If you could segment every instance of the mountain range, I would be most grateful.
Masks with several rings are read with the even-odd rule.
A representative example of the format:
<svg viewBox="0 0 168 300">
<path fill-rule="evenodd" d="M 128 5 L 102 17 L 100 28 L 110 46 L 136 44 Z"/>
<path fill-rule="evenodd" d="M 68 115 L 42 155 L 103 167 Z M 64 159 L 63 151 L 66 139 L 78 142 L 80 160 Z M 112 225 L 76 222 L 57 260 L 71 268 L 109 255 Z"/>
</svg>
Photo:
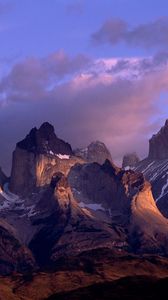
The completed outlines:
<svg viewBox="0 0 168 300">
<path fill-rule="evenodd" d="M 159 282 L 168 276 L 168 197 L 168 120 L 163 128 L 149 140 L 149 156 L 145 159 L 140 161 L 135 153 L 124 156 L 122 168 L 116 166 L 107 147 L 100 141 L 93 142 L 86 148 L 73 150 L 71 145 L 61 139 L 55 134 L 54 127 L 47 122 L 42 124 L 40 128 L 33 128 L 23 140 L 17 143 L 13 155 L 11 175 L 9 179 L 0 168 L 0 284 L 1 292 L 0 299 L 32 300 L 53 299 L 81 299 L 82 288 L 85 295 L 93 294 L 91 299 L 100 299 L 98 295 L 94 296 L 94 288 L 103 289 L 108 282 L 106 299 L 110 299 L 111 285 L 125 284 L 125 281 L 119 281 L 123 278 L 132 284 L 136 278 L 141 281 L 143 288 L 149 277 L 151 285 Z M 143 299 L 133 295 L 133 299 Z"/>
</svg>

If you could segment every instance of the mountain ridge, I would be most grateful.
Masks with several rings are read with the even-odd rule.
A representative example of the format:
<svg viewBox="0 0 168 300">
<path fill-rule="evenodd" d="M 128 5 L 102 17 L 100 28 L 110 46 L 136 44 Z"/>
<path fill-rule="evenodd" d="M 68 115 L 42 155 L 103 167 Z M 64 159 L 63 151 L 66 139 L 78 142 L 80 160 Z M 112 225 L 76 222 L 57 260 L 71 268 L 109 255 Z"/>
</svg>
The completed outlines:
<svg viewBox="0 0 168 300">
<path fill-rule="evenodd" d="M 156 260 L 163 256 L 167 262 L 168 248 L 168 220 L 159 210 L 153 197 L 151 184 L 146 180 L 142 165 L 142 161 L 137 163 L 133 170 L 119 168 L 113 162 L 106 147 L 102 143 L 100 148 L 100 143 L 92 144 L 94 156 L 88 157 L 83 157 L 71 150 L 71 146 L 57 137 L 52 125 L 45 123 L 38 129 L 33 129 L 21 142 L 17 143 L 13 158 L 13 163 L 10 181 L 2 173 L 0 197 L 0 229 L 3 236 L 0 240 L 0 275 L 8 274 L 9 278 L 15 273 L 20 273 L 22 278 L 30 276 L 29 287 L 27 291 L 31 296 L 27 299 L 45 299 L 43 298 L 32 298 L 34 272 L 37 281 L 41 281 L 42 276 L 40 272 L 44 272 L 46 282 L 53 276 L 62 276 L 66 278 L 68 271 L 73 277 L 73 268 L 77 266 L 76 274 L 86 283 L 94 284 L 97 277 L 95 268 L 104 276 L 103 282 L 107 279 L 114 281 L 111 271 L 107 266 L 115 260 L 124 260 L 129 275 L 135 272 L 135 267 L 130 269 L 130 260 L 140 260 L 145 261 L 145 257 L 149 257 L 147 264 L 150 271 L 150 260 L 155 260 L 152 267 L 162 271 L 165 277 L 167 273 L 162 270 L 162 265 L 157 265 Z M 95 261 L 91 262 L 89 257 L 92 253 L 96 253 L 95 260 L 99 259 L 99 268 L 95 267 Z M 12 255 L 8 255 L 8 248 L 12 249 L 17 244 L 17 249 L 14 260 Z M 46 298 L 54 292 L 57 284 L 53 282 L 53 290 L 46 292 Z M 24 295 L 23 289 L 19 283 L 18 290 Z M 123 272 L 118 265 L 119 279 Z M 105 250 L 109 262 L 102 256 Z M 90 282 L 87 275 L 93 273 L 93 277 Z M 63 144 L 67 152 L 60 151 Z M 99 161 L 103 149 L 103 159 Z M 140 270 L 135 274 L 145 274 Z M 62 284 L 60 291 L 64 290 Z M 74 287 L 83 286 L 78 284 Z M 149 276 L 150 272 L 146 271 Z"/>
</svg>

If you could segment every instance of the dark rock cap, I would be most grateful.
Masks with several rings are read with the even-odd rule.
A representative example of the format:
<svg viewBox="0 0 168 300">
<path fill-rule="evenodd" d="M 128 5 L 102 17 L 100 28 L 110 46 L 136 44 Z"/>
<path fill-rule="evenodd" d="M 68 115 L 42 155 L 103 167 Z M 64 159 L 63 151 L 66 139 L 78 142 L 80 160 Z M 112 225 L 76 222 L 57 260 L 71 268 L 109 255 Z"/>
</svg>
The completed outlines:
<svg viewBox="0 0 168 300">
<path fill-rule="evenodd" d="M 17 147 L 28 151 L 29 152 L 33 152 L 39 154 L 52 154 L 50 153 L 57 154 L 63 154 L 72 155 L 72 149 L 70 145 L 57 137 L 54 131 L 54 128 L 50 123 L 46 122 L 41 125 L 39 129 L 38 130 L 35 126 L 26 137 L 25 139 L 17 143 Z"/>
</svg>

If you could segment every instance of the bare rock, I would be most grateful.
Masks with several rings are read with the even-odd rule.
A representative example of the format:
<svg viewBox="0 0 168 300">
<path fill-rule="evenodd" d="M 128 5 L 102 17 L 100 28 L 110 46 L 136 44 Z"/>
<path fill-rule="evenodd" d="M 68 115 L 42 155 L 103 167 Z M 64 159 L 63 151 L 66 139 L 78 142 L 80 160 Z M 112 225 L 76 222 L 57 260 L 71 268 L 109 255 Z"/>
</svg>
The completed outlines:
<svg viewBox="0 0 168 300">
<path fill-rule="evenodd" d="M 13 153 L 12 170 L 11 172 L 10 189 L 13 193 L 17 194 L 26 195 L 30 194 L 36 188 L 50 184 L 51 179 L 55 172 L 62 172 L 65 174 L 67 174 L 72 166 L 77 162 L 81 162 L 82 164 L 82 159 L 74 157 L 72 150 L 70 145 L 61 140 L 55 135 L 53 126 L 48 123 L 44 123 L 39 129 L 33 128 L 23 141 L 17 143 L 15 151 Z"/>
<path fill-rule="evenodd" d="M 122 164 L 122 168 L 131 167 L 129 168 L 135 167 L 135 166 L 140 160 L 138 156 L 134 151 L 133 153 L 131 153 L 124 155 Z"/>
<path fill-rule="evenodd" d="M 91 164 L 77 165 L 72 168 L 69 174 L 69 182 L 75 197 L 81 207 L 94 212 L 95 217 L 100 218 L 100 211 L 108 214 L 112 224 L 114 224 L 122 230 L 127 232 L 130 249 L 130 251 L 149 253 L 159 253 L 163 252 L 168 253 L 168 240 L 167 236 L 168 230 L 168 220 L 159 212 L 152 195 L 151 186 L 145 179 L 142 173 L 137 173 L 131 170 L 125 171 L 117 168 L 108 161 L 106 161 L 104 165 L 101 166 L 95 163 Z M 105 217 L 103 221 L 107 221 Z"/>
<path fill-rule="evenodd" d="M 100 164 L 103 164 L 105 161 L 107 159 L 112 162 L 112 159 L 110 151 L 107 148 L 104 143 L 103 143 L 99 141 L 95 141 L 97 142 L 92 142 L 87 148 L 81 149 L 76 149 L 75 152 L 76 155 L 81 157 L 88 162 L 96 162 Z"/>
<path fill-rule="evenodd" d="M 149 153 L 148 158 L 151 159 L 155 160 L 156 159 L 168 159 L 168 120 L 166 120 L 165 124 L 160 130 L 157 134 L 153 135 L 151 139 L 149 141 Z"/>
</svg>

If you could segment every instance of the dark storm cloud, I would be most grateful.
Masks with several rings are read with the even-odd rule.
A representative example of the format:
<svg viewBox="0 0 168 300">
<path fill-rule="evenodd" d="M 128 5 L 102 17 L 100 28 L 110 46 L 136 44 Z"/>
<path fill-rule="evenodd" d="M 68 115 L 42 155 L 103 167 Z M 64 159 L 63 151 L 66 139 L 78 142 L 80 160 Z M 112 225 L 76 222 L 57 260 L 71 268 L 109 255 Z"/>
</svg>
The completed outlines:
<svg viewBox="0 0 168 300">
<path fill-rule="evenodd" d="M 112 19 L 108 20 L 103 24 L 99 30 L 92 34 L 92 41 L 96 44 L 103 44 L 108 43 L 112 45 L 115 45 L 120 42 L 123 42 L 130 46 L 143 48 L 147 49 L 154 48 L 166 48 L 168 45 L 168 17 L 162 17 L 149 23 L 139 25 L 131 28 L 128 23 L 120 19 Z"/>
</svg>

